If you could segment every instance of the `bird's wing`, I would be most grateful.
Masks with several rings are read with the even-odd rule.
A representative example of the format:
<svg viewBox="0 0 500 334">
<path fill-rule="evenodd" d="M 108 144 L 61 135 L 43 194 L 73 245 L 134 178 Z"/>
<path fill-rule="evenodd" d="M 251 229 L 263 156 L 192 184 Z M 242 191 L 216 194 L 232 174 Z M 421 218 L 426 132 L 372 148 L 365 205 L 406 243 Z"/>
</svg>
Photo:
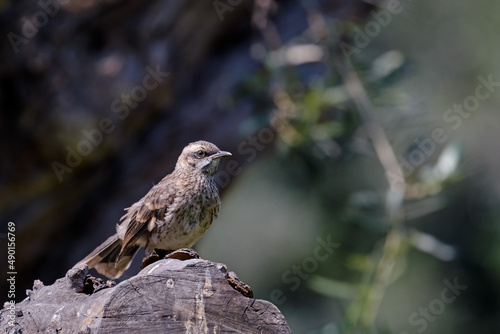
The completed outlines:
<svg viewBox="0 0 500 334">
<path fill-rule="evenodd" d="M 168 208 L 174 201 L 177 190 L 174 184 L 162 181 L 151 189 L 142 199 L 134 204 L 129 208 L 127 208 L 128 212 L 120 219 L 125 221 L 128 220 L 128 223 L 123 242 L 122 250 L 126 248 L 127 246 L 135 244 L 136 241 L 155 227 L 154 223 L 158 220 L 163 220 L 168 209 Z"/>
</svg>

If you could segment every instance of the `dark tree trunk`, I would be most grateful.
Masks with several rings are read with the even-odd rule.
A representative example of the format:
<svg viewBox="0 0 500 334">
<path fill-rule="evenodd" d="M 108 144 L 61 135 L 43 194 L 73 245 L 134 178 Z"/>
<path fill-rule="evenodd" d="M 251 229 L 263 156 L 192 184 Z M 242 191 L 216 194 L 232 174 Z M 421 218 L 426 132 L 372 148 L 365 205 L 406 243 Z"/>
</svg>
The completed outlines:
<svg viewBox="0 0 500 334">
<path fill-rule="evenodd" d="M 6 37 L 0 53 L 0 148 L 3 159 L 0 168 L 0 223 L 14 222 L 16 226 L 16 250 L 17 292 L 26 289 L 34 277 L 52 282 L 112 233 L 125 208 L 142 197 L 151 186 L 171 171 L 183 147 L 191 141 L 202 139 L 214 142 L 222 149 L 237 153 L 239 144 L 247 134 L 241 128 L 242 122 L 271 109 L 265 86 L 249 92 L 245 82 L 267 71 L 261 60 L 250 55 L 251 44 L 262 40 L 260 33 L 252 29 L 251 19 L 254 3 L 246 0 L 222 13 L 214 8 L 214 1 L 97 1 L 85 2 L 56 0 L 43 2 L 21 0 L 10 2 L 1 12 L 0 34 Z M 272 15 L 279 33 L 287 40 L 303 33 L 308 27 L 307 14 L 301 2 L 281 1 Z M 342 19 L 363 14 L 369 6 L 362 1 L 337 1 L 323 2 L 324 11 Z M 222 192 L 229 182 L 222 182 Z"/>
</svg>

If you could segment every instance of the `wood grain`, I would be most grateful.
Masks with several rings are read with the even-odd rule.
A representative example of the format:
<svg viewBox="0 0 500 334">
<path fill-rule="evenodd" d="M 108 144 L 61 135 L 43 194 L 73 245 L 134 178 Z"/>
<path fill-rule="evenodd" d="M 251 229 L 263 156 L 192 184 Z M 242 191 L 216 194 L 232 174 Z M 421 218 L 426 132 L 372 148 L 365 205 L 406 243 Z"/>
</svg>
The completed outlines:
<svg viewBox="0 0 500 334">
<path fill-rule="evenodd" d="M 104 282 L 89 275 L 87 265 L 82 265 L 70 270 L 64 278 L 58 279 L 53 285 L 45 286 L 40 281 L 36 281 L 32 290 L 28 290 L 28 298 L 16 305 L 16 318 L 14 327 L 8 327 L 8 310 L 4 308 L 0 313 L 1 317 L 0 322 L 1 333 L 22 330 L 22 333 L 115 333 L 119 334 L 136 333 L 146 334 L 151 333 L 291 333 L 283 316 L 276 306 L 267 301 L 245 297 L 228 283 L 228 276 L 234 281 L 236 276 L 229 273 L 225 265 L 200 259 L 192 259 L 184 261 L 173 259 L 164 259 L 147 266 L 137 275 L 114 286 L 112 281 Z"/>
</svg>

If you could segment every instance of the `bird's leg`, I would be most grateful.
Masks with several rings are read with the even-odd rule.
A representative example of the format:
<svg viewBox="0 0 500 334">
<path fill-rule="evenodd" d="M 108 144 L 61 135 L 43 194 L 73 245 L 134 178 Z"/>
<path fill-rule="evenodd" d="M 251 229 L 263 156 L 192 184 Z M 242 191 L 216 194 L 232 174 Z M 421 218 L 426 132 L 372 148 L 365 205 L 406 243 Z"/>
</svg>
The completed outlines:
<svg viewBox="0 0 500 334">
<path fill-rule="evenodd" d="M 171 251 L 170 250 L 156 249 L 153 251 L 158 255 L 160 259 L 162 259 L 166 258 L 167 254 L 171 253 Z"/>
</svg>

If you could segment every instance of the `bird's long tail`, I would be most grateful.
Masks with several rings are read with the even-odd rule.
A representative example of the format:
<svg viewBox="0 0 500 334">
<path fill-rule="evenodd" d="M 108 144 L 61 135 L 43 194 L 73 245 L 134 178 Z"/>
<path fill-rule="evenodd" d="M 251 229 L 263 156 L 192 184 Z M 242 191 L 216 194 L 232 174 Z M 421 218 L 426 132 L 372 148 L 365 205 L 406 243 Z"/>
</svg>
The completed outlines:
<svg viewBox="0 0 500 334">
<path fill-rule="evenodd" d="M 118 234 L 114 234 L 105 241 L 86 257 L 75 265 L 86 264 L 91 268 L 95 268 L 99 273 L 111 279 L 115 279 L 121 276 L 125 270 L 127 270 L 130 265 L 133 258 L 140 247 L 133 245 L 126 247 L 122 250 L 122 241 L 118 236 Z"/>
</svg>

